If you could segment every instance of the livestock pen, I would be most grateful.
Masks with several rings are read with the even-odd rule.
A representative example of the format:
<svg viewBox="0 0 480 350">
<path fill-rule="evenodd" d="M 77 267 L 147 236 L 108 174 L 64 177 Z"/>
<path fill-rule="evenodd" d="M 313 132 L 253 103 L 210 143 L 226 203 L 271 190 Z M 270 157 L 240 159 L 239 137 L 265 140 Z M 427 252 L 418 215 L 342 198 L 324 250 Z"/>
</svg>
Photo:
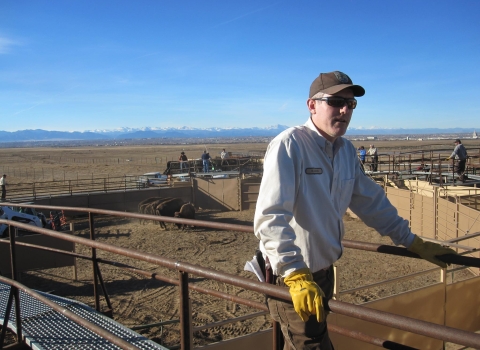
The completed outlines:
<svg viewBox="0 0 480 350">
<path fill-rule="evenodd" d="M 11 275 L 15 281 L 17 275 L 15 264 L 22 257 L 14 252 L 22 246 L 33 247 L 16 241 L 13 233 L 15 228 L 21 229 L 88 247 L 91 254 L 84 254 L 42 247 L 35 247 L 56 254 L 62 254 L 91 262 L 93 293 L 92 304 L 95 310 L 114 315 L 100 266 L 113 266 L 143 276 L 148 280 L 158 280 L 177 287 L 179 304 L 179 345 L 168 346 L 167 348 L 194 349 L 195 335 L 208 328 L 222 327 L 230 322 L 241 323 L 250 318 L 265 317 L 266 305 L 258 300 L 249 300 L 237 295 L 207 288 L 200 283 L 204 278 L 239 288 L 286 299 L 290 297 L 287 289 L 262 283 L 255 280 L 192 264 L 188 262 L 164 257 L 130 248 L 120 247 L 96 240 L 96 219 L 105 215 L 119 219 L 123 217 L 181 223 L 221 230 L 228 230 L 253 234 L 252 226 L 228 224 L 220 222 L 167 218 L 97 209 L 28 205 L 34 208 L 82 212 L 88 216 L 89 238 L 80 237 L 70 233 L 60 233 L 11 221 L 1 221 L 10 225 L 10 239 L 0 242 L 9 245 L 12 257 Z M 478 289 L 478 276 L 456 282 L 452 275 L 464 266 L 477 270 L 480 265 L 478 257 L 459 256 L 447 258 L 449 262 L 460 265 L 451 269 L 434 269 L 442 275 L 440 282 L 428 287 L 361 305 L 355 305 L 331 299 L 328 306 L 333 311 L 329 318 L 329 328 L 333 334 L 334 343 L 338 349 L 366 349 L 374 346 L 393 349 L 417 347 L 426 348 L 449 342 L 475 348 L 480 346 L 480 336 L 472 331 L 479 329 L 477 310 L 479 293 L 465 293 L 466 290 Z M 226 299 L 247 307 L 245 316 L 194 326 L 192 318 L 196 312 L 190 300 L 190 294 L 195 292 Z M 270 329 L 195 347 L 217 349 L 243 349 L 249 346 L 257 348 L 279 348 L 281 340 L 277 328 L 274 324 Z M 376 254 L 417 257 L 403 248 L 360 242 L 343 241 L 345 248 L 366 250 Z M 18 290 L 23 291 L 35 298 L 35 293 L 15 282 L 2 278 L 3 283 L 11 285 L 10 294 L 16 301 L 16 331 L 21 333 L 21 311 L 25 306 L 18 299 Z M 461 246 L 450 241 L 446 244 L 467 253 L 479 256 L 475 251 L 478 241 L 476 236 L 465 237 Z M 162 268 L 153 270 L 137 265 L 115 262 L 114 256 L 128 256 L 135 262 L 147 262 Z M 25 332 L 24 337 L 20 336 L 15 341 L 20 344 L 36 336 Z M 110 252 L 112 259 L 98 257 L 99 252 Z M 137 327 L 161 327 L 172 321 L 163 324 L 143 325 Z M 477 223 L 472 218 L 468 228 L 475 229 Z M 429 317 L 436 319 L 435 324 L 428 321 Z M 118 342 L 120 348 L 131 348 Z M 338 291 L 337 295 L 354 291 Z M 105 307 L 100 302 L 103 294 Z M 427 305 L 438 305 L 434 310 Z M 383 283 L 399 283 L 395 280 Z M 422 304 L 421 309 L 412 306 Z M 438 317 L 444 320 L 438 323 Z M 115 338 L 104 334 L 109 339 Z"/>
</svg>

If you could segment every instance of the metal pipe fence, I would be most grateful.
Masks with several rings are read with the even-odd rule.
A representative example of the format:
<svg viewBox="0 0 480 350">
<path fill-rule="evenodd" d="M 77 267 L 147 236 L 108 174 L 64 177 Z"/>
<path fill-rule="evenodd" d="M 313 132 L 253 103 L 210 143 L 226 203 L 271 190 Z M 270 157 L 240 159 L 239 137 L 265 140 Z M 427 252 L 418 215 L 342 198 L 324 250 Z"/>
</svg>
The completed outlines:
<svg viewBox="0 0 480 350">
<path fill-rule="evenodd" d="M 453 149 L 439 149 L 437 150 L 397 151 L 383 153 L 379 153 L 378 158 L 378 172 L 386 172 L 391 173 L 395 172 L 412 173 L 423 168 L 430 168 L 434 174 L 434 168 L 438 173 L 438 169 L 445 169 L 447 173 L 450 172 L 453 176 L 454 160 L 446 161 L 446 158 L 451 155 Z M 478 175 L 480 170 L 480 148 L 474 148 L 468 147 L 468 157 L 466 165 L 467 174 Z M 371 170 L 372 164 L 372 160 L 367 155 L 365 166 L 366 170 Z"/>
<path fill-rule="evenodd" d="M 119 191 L 126 191 L 142 189 L 150 186 L 143 175 L 100 176 L 93 176 L 93 173 L 90 177 L 47 181 L 22 181 L 18 183 L 7 183 L 7 195 L 10 200 L 32 200 L 57 196 L 72 195 L 86 193 L 105 193 Z M 217 171 L 235 172 L 236 176 L 250 172 L 263 172 L 263 159 L 259 158 L 232 158 L 226 160 L 216 159 L 212 160 L 210 168 L 213 174 Z M 187 170 L 180 168 L 180 162 L 176 161 L 169 161 L 165 172 L 172 175 L 188 172 L 192 177 L 197 173 L 203 173 L 203 165 L 201 160 L 189 160 Z M 156 187 L 166 187 L 171 186 L 173 182 L 170 180 L 163 184 L 155 184 Z"/>
<path fill-rule="evenodd" d="M 88 193 L 105 193 L 115 191 L 121 191 L 136 190 L 148 187 L 145 181 L 141 181 L 139 176 L 125 175 L 117 177 L 93 177 L 89 179 L 70 180 L 62 181 L 51 181 L 14 184 L 9 184 L 7 190 L 9 200 L 32 200 L 57 196 L 61 196 Z"/>
<path fill-rule="evenodd" d="M 253 233 L 253 228 L 249 226 L 166 217 L 161 218 L 154 216 L 142 214 L 118 212 L 98 209 L 32 205 L 27 205 L 33 208 L 59 210 L 73 210 L 88 213 L 90 226 L 91 239 L 82 238 L 7 220 L 0 220 L 0 223 L 5 223 L 11 226 L 87 246 L 93 249 L 90 259 L 93 264 L 94 284 L 101 283 L 102 278 L 97 264 L 104 261 L 96 257 L 95 250 L 99 249 L 161 266 L 178 272 L 178 278 L 174 283 L 180 286 L 181 322 L 181 349 L 190 349 L 192 342 L 190 332 L 193 328 L 189 310 L 188 297 L 192 285 L 189 281 L 189 274 L 214 280 L 286 300 L 291 300 L 287 288 L 275 286 L 185 262 L 127 248 L 121 248 L 106 243 L 95 241 L 94 215 L 105 215 L 171 222 L 197 226 Z M 328 303 L 328 308 L 336 313 L 426 336 L 466 346 L 476 347 L 480 346 L 480 335 L 474 333 L 409 318 L 342 302 L 331 299 Z M 410 257 L 420 258 L 403 248 L 360 242 L 344 241 L 345 247 Z M 480 259 L 460 256 L 444 255 L 441 260 L 451 263 L 480 267 Z M 409 348 L 402 345 L 377 339 L 344 329 L 342 334 L 348 334 L 358 339 L 368 340 L 372 342 L 381 342 L 385 348 Z M 95 288 L 95 307 L 100 310 L 98 292 Z M 15 253 L 12 249 L 12 261 L 15 261 Z M 12 270 L 13 277 L 16 271 Z M 11 240 L 10 245 L 15 245 Z"/>
</svg>

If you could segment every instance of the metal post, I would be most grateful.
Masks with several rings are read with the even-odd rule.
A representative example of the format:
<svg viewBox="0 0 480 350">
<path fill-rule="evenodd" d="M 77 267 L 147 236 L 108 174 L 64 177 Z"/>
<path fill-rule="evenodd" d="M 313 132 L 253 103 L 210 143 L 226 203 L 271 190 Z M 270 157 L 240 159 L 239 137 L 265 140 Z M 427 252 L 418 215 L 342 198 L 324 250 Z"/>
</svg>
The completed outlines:
<svg viewBox="0 0 480 350">
<path fill-rule="evenodd" d="M 447 296 L 447 270 L 446 268 L 442 268 L 440 272 L 441 273 L 440 282 L 443 283 L 444 302 L 443 305 L 443 325 L 447 327 L 447 301 L 448 303 Z M 443 345 L 444 350 L 445 348 L 445 341 L 442 341 Z M 452 271 L 452 281 L 450 282 L 454 283 L 453 279 L 454 277 Z"/>
<path fill-rule="evenodd" d="M 12 285 L 11 287 L 9 295 L 6 305 L 6 307 L 3 321 L 5 326 L 8 322 L 10 318 L 10 313 L 13 300 L 14 291 L 14 287 Z M 0 349 L 3 349 L 4 342 L 6 334 L 7 327 L 3 326 L 0 333 Z M 17 338 L 17 343 L 20 338 L 21 340 L 21 332 L 19 337 L 18 335 Z"/>
<path fill-rule="evenodd" d="M 433 158 L 431 158 L 430 161 L 431 161 L 430 164 L 430 169 L 429 182 L 430 186 L 432 184 L 432 180 L 433 166 Z"/>
<path fill-rule="evenodd" d="M 188 273 L 179 271 L 180 303 L 180 324 L 181 350 L 188 350 L 192 349 L 193 341 L 191 334 L 192 334 L 192 326 L 190 309 L 189 304 Z"/>
<path fill-rule="evenodd" d="M 10 241 L 10 247 L 11 267 L 12 280 L 17 280 L 16 259 L 16 254 L 15 237 L 15 233 L 17 232 L 12 232 L 11 225 L 8 225 L 8 229 Z"/>
<path fill-rule="evenodd" d="M 453 182 L 455 185 L 455 160 L 456 159 L 452 158 L 452 176 Z"/>
<path fill-rule="evenodd" d="M 11 292 L 15 300 L 15 313 L 16 317 L 17 337 L 17 343 L 20 344 L 22 339 L 22 329 L 21 320 L 20 303 L 20 299 L 19 292 L 18 288 L 11 286 Z M 12 279 L 17 281 L 16 255 L 16 250 L 15 239 L 16 229 L 14 234 L 11 229 L 11 227 L 9 224 L 8 229 L 9 230 L 10 246 L 11 263 Z"/>
<path fill-rule="evenodd" d="M 242 185 L 242 181 L 240 177 L 237 178 L 238 190 L 238 198 L 239 210 L 242 211 L 243 211 L 243 200 Z"/>
<path fill-rule="evenodd" d="M 93 285 L 94 293 L 95 305 L 95 309 L 100 312 L 100 307 L 98 289 L 98 278 L 96 264 L 97 266 L 96 253 L 96 248 L 91 248 L 92 267 L 93 269 Z M 94 214 L 90 212 L 89 215 L 90 240 L 94 241 L 95 239 L 94 226 Z"/>
<path fill-rule="evenodd" d="M 73 280 L 77 281 L 78 279 L 78 272 L 77 274 L 78 268 L 77 263 L 77 259 L 75 256 L 73 259 L 74 262 L 73 267 Z M 73 235 L 75 230 L 74 226 L 74 223 L 70 223 L 70 230 Z M 74 243 L 73 246 L 73 252 L 76 252 L 76 243 Z"/>
<path fill-rule="evenodd" d="M 439 188 L 434 187 L 433 198 L 433 209 L 434 229 L 434 235 L 435 239 L 438 239 L 438 196 Z"/>
<path fill-rule="evenodd" d="M 455 224 L 456 238 L 460 237 L 459 236 L 459 215 L 460 203 L 459 196 L 457 195 L 455 195 L 455 209 L 456 207 L 455 214 Z"/>
<path fill-rule="evenodd" d="M 443 187 L 442 185 L 443 181 L 442 172 L 442 161 L 443 160 L 439 159 L 439 186 L 442 187 Z"/>
<path fill-rule="evenodd" d="M 276 322 L 277 321 L 272 321 L 273 335 L 273 349 L 276 350 L 282 350 L 284 347 L 284 340 L 283 335 L 281 329 L 280 323 Z"/>
</svg>

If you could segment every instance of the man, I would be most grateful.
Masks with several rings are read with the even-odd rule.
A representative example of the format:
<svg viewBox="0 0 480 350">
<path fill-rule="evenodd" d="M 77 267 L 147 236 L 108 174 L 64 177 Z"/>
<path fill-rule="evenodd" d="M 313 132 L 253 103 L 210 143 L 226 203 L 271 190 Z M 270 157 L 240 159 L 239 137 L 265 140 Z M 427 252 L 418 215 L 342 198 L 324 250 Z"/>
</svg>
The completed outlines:
<svg viewBox="0 0 480 350">
<path fill-rule="evenodd" d="M 359 152 L 359 158 L 363 166 L 365 164 L 366 158 L 366 151 L 364 147 L 365 146 L 361 146 L 358 148 Z"/>
<path fill-rule="evenodd" d="M 221 153 L 221 161 L 222 159 L 221 163 L 222 167 L 224 164 L 224 160 L 228 158 L 228 154 L 224 148 Z"/>
<path fill-rule="evenodd" d="M 370 155 L 371 159 L 371 170 L 373 171 L 377 171 L 378 169 L 378 152 L 376 147 L 372 144 L 369 149 L 368 151 L 368 155 Z"/>
<path fill-rule="evenodd" d="M 4 201 L 6 198 L 6 179 L 7 175 L 4 174 L 0 179 L 0 184 L 2 192 L 1 196 L 1 200 Z"/>
<path fill-rule="evenodd" d="M 188 159 L 184 152 L 182 150 L 180 157 L 179 158 L 180 166 L 180 170 L 182 173 L 184 168 L 187 169 L 188 167 Z"/>
<path fill-rule="evenodd" d="M 203 171 L 204 173 L 208 173 L 209 171 L 209 161 L 210 157 L 209 153 L 205 150 L 204 151 L 201 158 L 202 158 L 203 166 Z"/>
<path fill-rule="evenodd" d="M 462 144 L 460 139 L 456 139 L 454 142 L 455 146 L 454 150 L 450 156 L 446 159 L 447 161 L 453 158 L 457 159 L 456 160 L 455 171 L 459 177 L 459 181 L 464 182 L 466 177 L 464 173 L 465 172 L 465 168 L 467 156 L 467 152 L 463 144 Z"/>
<path fill-rule="evenodd" d="M 343 216 L 348 207 L 368 225 L 378 230 L 380 234 L 390 236 L 395 244 L 402 244 L 422 257 L 443 267 L 447 265 L 434 256 L 445 254 L 456 254 L 453 250 L 422 240 L 411 232 L 407 221 L 398 216 L 396 209 L 389 202 L 382 188 L 364 174 L 355 149 L 351 142 L 341 137 L 346 131 L 357 103 L 355 97 L 364 96 L 365 88 L 354 84 L 346 74 L 337 71 L 320 74 L 311 85 L 307 105 L 311 116 L 304 125 L 290 128 L 281 133 L 269 144 L 264 161 L 264 171 L 257 203 L 254 224 L 255 235 L 260 239 L 260 249 L 271 265 L 277 286 L 288 286 L 293 303 L 268 297 L 267 303 L 272 317 L 280 323 L 285 340 L 285 349 L 333 349 L 326 326 L 326 317 L 322 297 L 332 298 L 334 285 L 333 264 L 343 253 L 341 241 L 344 235 Z"/>
</svg>

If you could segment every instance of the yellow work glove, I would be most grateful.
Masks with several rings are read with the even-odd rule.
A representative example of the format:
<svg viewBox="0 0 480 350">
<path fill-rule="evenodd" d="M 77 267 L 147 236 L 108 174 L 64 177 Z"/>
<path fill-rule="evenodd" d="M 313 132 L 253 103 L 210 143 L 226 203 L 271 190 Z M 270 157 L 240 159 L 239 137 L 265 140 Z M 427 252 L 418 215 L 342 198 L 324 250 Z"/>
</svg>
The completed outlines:
<svg viewBox="0 0 480 350">
<path fill-rule="evenodd" d="M 284 283 L 289 287 L 289 291 L 293 302 L 294 308 L 304 322 L 308 321 L 309 316 L 316 314 L 318 322 L 322 322 L 324 317 L 323 300 L 321 298 L 325 296 L 321 288 L 313 281 L 313 277 L 309 268 L 305 268 L 295 271 L 283 279 Z"/>
<path fill-rule="evenodd" d="M 446 263 L 440 260 L 435 257 L 436 256 L 447 254 L 457 254 L 454 250 L 450 248 L 444 247 L 439 244 L 431 242 L 424 242 L 420 237 L 416 236 L 413 242 L 409 248 L 406 249 L 409 251 L 415 253 L 422 258 L 439 266 L 445 268 L 451 263 Z"/>
<path fill-rule="evenodd" d="M 450 159 L 451 158 L 446 158 L 446 161 L 449 161 Z"/>
</svg>

